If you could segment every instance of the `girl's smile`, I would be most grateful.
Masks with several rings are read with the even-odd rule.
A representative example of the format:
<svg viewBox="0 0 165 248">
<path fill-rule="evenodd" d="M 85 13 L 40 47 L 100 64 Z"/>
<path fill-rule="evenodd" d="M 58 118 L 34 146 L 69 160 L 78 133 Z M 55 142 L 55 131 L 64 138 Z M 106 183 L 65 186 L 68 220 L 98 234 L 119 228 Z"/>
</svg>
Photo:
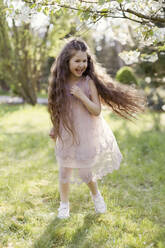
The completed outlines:
<svg viewBox="0 0 165 248">
<path fill-rule="evenodd" d="M 70 59 L 69 63 L 69 67 L 71 74 L 71 76 L 76 77 L 76 78 L 82 76 L 83 72 L 86 70 L 87 66 L 87 54 L 86 52 L 78 51 L 77 51 L 75 55 Z"/>
</svg>

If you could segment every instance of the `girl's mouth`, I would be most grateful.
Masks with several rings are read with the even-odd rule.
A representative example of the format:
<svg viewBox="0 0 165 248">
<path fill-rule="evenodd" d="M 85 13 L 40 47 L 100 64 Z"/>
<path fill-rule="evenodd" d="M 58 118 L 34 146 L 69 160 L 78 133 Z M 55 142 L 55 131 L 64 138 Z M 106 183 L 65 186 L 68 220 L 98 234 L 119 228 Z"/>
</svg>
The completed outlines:
<svg viewBox="0 0 165 248">
<path fill-rule="evenodd" d="M 76 69 L 76 72 L 80 74 L 84 71 L 82 70 Z"/>
</svg>

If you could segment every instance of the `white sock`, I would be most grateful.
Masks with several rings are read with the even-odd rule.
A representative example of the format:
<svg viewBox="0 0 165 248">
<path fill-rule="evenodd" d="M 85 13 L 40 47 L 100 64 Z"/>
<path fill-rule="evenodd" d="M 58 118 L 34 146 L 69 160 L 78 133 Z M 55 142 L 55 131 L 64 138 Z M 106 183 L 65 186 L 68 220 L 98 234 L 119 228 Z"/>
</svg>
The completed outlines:
<svg viewBox="0 0 165 248">
<path fill-rule="evenodd" d="M 60 201 L 60 205 L 63 206 L 69 206 L 69 200 L 68 202 L 64 202 Z"/>
</svg>

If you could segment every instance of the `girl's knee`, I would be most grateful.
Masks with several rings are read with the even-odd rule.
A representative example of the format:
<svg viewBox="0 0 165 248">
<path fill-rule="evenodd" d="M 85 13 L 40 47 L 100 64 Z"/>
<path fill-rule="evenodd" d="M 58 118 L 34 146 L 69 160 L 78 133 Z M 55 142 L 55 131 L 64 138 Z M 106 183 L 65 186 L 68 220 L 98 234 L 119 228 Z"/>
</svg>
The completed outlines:
<svg viewBox="0 0 165 248">
<path fill-rule="evenodd" d="M 71 175 L 72 169 L 73 168 L 61 167 L 60 166 L 59 173 L 59 178 L 60 182 L 68 182 L 69 179 Z"/>
<path fill-rule="evenodd" d="M 92 179 L 92 171 L 90 169 L 84 168 L 83 169 L 79 169 L 79 174 L 80 178 L 84 181 L 82 182 L 89 183 Z"/>
</svg>

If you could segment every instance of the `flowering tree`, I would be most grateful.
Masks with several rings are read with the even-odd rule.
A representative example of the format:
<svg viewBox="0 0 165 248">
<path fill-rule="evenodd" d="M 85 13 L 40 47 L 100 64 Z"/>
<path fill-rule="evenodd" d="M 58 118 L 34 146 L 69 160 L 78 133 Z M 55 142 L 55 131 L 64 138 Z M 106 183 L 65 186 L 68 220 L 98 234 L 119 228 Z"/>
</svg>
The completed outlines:
<svg viewBox="0 0 165 248">
<path fill-rule="evenodd" d="M 53 14 L 60 11 L 62 9 L 68 9 L 76 12 L 77 15 L 83 20 L 89 20 L 95 22 L 105 17 L 119 18 L 128 19 L 135 22 L 139 23 L 143 25 L 155 26 L 164 27 L 165 25 L 165 18 L 164 13 L 165 3 L 161 0 L 131 0 L 133 1 L 125 0 L 112 0 L 114 1 L 106 0 L 59 0 L 23 0 L 29 4 L 31 8 L 33 8 L 38 11 L 44 10 L 48 14 Z"/>
<path fill-rule="evenodd" d="M 85 23 L 90 26 L 90 24 L 95 24 L 103 19 L 107 19 L 110 24 L 111 24 L 113 20 L 128 20 L 132 22 L 137 24 L 136 34 L 137 34 L 134 40 L 136 39 L 136 42 L 143 43 L 143 46 L 148 46 L 152 44 L 152 46 L 157 47 L 157 50 L 164 50 L 165 24 L 165 0 L 112 0 L 114 1 L 106 0 L 16 0 L 5 0 L 9 3 L 8 6 L 8 11 L 12 12 L 14 2 L 25 2 L 28 4 L 20 10 L 15 11 L 16 15 L 25 20 L 30 19 L 32 14 L 36 12 L 42 12 L 48 16 L 62 16 L 67 12 L 78 16 L 77 24 L 80 24 L 79 20 L 83 23 Z M 135 58 L 136 63 L 140 54 L 139 51 L 132 51 L 120 55 L 123 58 L 125 58 L 127 64 L 131 64 L 133 58 Z M 147 60 L 154 61 L 158 58 L 156 53 L 154 53 L 149 56 L 144 54 L 141 56 L 141 60 Z M 77 35 L 82 25 L 77 25 Z"/>
<path fill-rule="evenodd" d="M 134 37 L 134 41 L 136 38 L 136 42 L 143 43 L 143 46 L 148 46 L 152 44 L 152 46 L 157 47 L 157 50 L 164 50 L 165 24 L 165 1 L 163 0 L 98 0 L 21 0 L 26 2 L 29 9 L 18 11 L 17 10 L 17 15 L 24 16 L 24 18 L 30 18 L 31 14 L 35 12 L 42 12 L 48 16 L 52 16 L 56 15 L 61 16 L 65 13 L 73 14 L 78 16 L 77 25 L 76 31 L 78 36 L 81 26 L 79 20 L 89 26 L 97 23 L 106 18 L 110 24 L 115 21 L 120 20 L 128 20 L 133 23 L 137 24 L 136 27 L 136 37 Z M 131 64 L 134 57 L 136 63 L 138 60 L 140 55 L 140 51 L 131 51 L 120 55 L 125 60 L 127 64 Z M 154 54 L 147 55 L 143 54 L 140 59 L 154 61 L 158 59 L 157 54 L 153 53 Z M 12 2 L 15 0 L 11 0 L 11 4 L 9 5 L 9 9 L 13 8 Z"/>
<path fill-rule="evenodd" d="M 159 59 L 159 54 L 163 55 L 165 48 L 164 44 L 165 40 L 165 0 L 90 0 L 16 0 L 4 0 L 8 5 L 6 12 L 14 14 L 14 18 L 21 18 L 25 21 L 29 21 L 36 12 L 44 13 L 48 18 L 52 18 L 56 17 L 57 19 L 64 16 L 65 14 L 77 16 L 77 20 L 75 17 L 75 32 L 77 35 L 81 35 L 81 30 L 84 23 L 88 27 L 99 24 L 102 20 L 106 20 L 109 26 L 114 27 L 118 26 L 117 32 L 113 31 L 113 37 L 123 43 L 128 43 L 128 36 L 124 37 L 124 33 L 127 26 L 132 42 L 130 49 L 120 53 L 120 57 L 124 60 L 127 65 L 130 65 L 138 63 L 148 62 L 153 63 Z M 20 2 L 27 3 L 20 9 L 15 9 L 15 4 Z M 104 33 L 108 34 L 108 28 Z"/>
<path fill-rule="evenodd" d="M 60 45 L 59 40 L 71 33 L 74 33 L 74 26 L 67 14 L 61 18 L 58 16 L 52 16 L 48 21 L 47 18 L 43 25 L 35 26 L 34 23 L 38 17 L 41 23 L 41 14 L 43 19 L 43 14 L 33 13 L 27 4 L 22 1 L 6 1 L 0 0 L 0 8 L 1 12 L 0 19 L 0 57 L 0 80 L 4 81 L 9 86 L 12 91 L 23 98 L 27 102 L 33 105 L 37 103 L 37 98 L 36 94 L 38 89 L 40 79 L 43 74 L 43 68 L 48 57 L 55 54 L 53 50 L 57 50 Z M 57 28 L 53 28 L 55 24 Z M 65 26 L 65 30 L 61 27 Z"/>
</svg>

